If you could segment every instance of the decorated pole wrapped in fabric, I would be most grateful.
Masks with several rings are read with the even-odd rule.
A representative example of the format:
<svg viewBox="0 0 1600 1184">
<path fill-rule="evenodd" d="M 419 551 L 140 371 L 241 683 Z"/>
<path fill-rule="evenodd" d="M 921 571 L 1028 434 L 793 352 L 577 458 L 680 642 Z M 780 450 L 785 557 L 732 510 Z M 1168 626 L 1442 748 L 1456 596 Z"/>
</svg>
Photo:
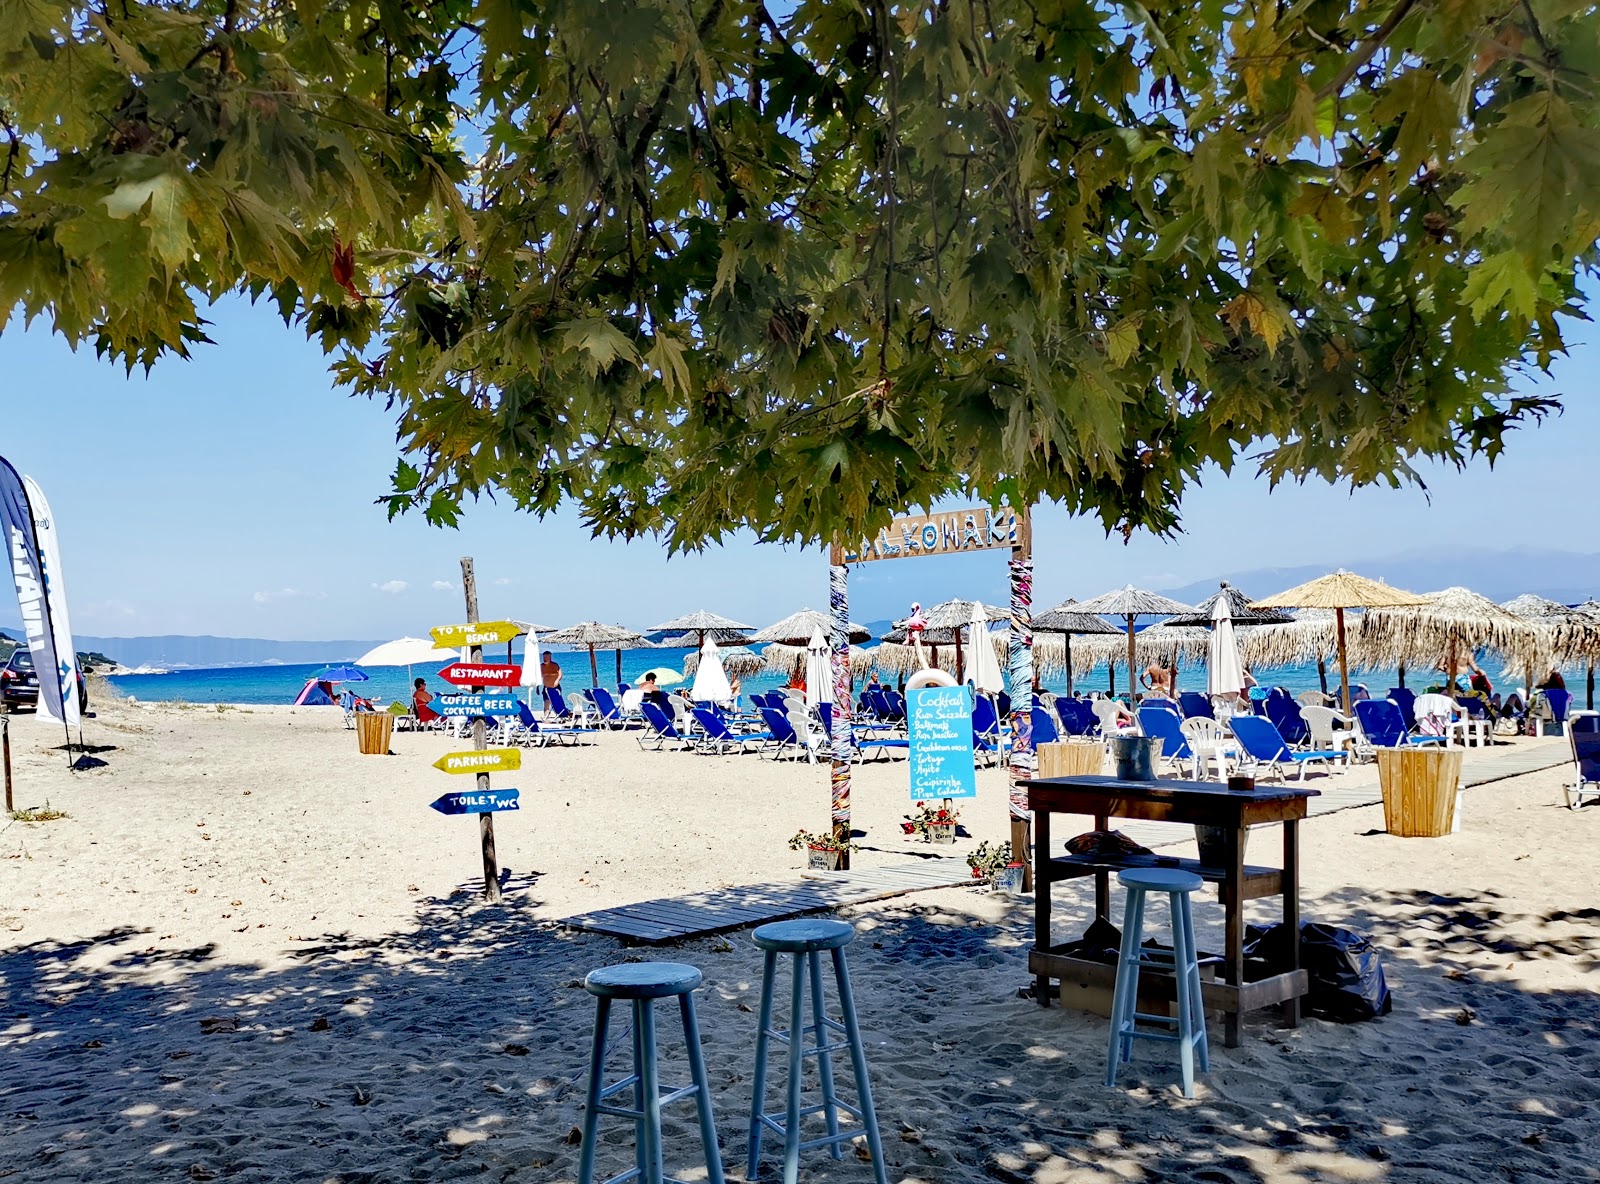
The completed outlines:
<svg viewBox="0 0 1600 1184">
<path fill-rule="evenodd" d="M 833 834 L 841 849 L 840 867 L 848 870 L 851 830 L 851 771 L 855 750 L 851 716 L 852 702 L 849 663 L 849 643 L 848 568 L 844 565 L 844 549 L 836 544 L 830 549 L 829 594 L 831 621 L 830 640 L 832 685 L 831 724 L 831 810 Z"/>
<path fill-rule="evenodd" d="M 1025 509 L 1018 513 L 1018 528 L 1009 563 L 1010 607 L 1007 668 L 1012 706 L 1012 741 L 1008 759 L 1009 806 L 1011 849 L 1015 858 L 1024 863 L 1024 891 L 1033 890 L 1033 870 L 1027 854 L 1032 848 L 1030 829 L 1031 812 L 1028 791 L 1036 766 L 1032 724 L 1033 693 L 1035 677 L 1031 615 L 1033 572 L 1031 514 Z M 973 619 L 974 645 L 979 644 L 977 617 Z"/>
</svg>

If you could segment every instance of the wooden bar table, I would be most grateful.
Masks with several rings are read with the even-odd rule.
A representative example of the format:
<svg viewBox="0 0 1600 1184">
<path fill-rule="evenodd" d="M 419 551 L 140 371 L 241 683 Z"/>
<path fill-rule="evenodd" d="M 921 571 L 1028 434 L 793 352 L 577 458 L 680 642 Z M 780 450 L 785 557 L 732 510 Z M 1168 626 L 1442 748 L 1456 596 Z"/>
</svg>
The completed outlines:
<svg viewBox="0 0 1600 1184">
<path fill-rule="evenodd" d="M 1130 867 L 1180 867 L 1216 884 L 1225 914 L 1225 937 L 1221 960 L 1221 981 L 1204 981 L 1201 993 L 1207 1008 L 1225 1013 L 1225 1045 L 1237 1047 L 1242 1013 L 1280 1004 L 1286 1025 L 1298 1025 L 1300 999 L 1307 992 L 1307 975 L 1298 965 L 1298 942 L 1289 942 L 1293 959 L 1289 971 L 1246 983 L 1244 975 L 1244 901 L 1281 895 L 1284 921 L 1297 934 L 1299 924 L 1298 821 L 1307 816 L 1308 800 L 1320 791 L 1285 784 L 1236 793 L 1222 784 L 1169 779 L 1144 782 L 1092 775 L 1034 779 L 1030 784 L 1030 803 L 1034 816 L 1035 942 L 1028 959 L 1038 1003 L 1049 1006 L 1053 979 L 1065 979 L 1109 990 L 1115 985 L 1116 966 L 1073 956 L 1051 940 L 1051 896 L 1053 883 L 1092 875 L 1095 879 L 1095 914 L 1109 923 L 1111 873 Z M 1051 814 L 1091 815 L 1096 831 L 1108 830 L 1110 818 L 1166 821 L 1220 828 L 1228 834 L 1224 866 L 1205 866 L 1198 860 L 1149 855 L 1121 857 L 1051 855 Z M 1282 868 L 1248 866 L 1243 862 L 1244 838 L 1249 826 L 1282 823 L 1283 857 Z M 1151 974 L 1151 990 L 1173 994 L 1170 976 Z"/>
</svg>

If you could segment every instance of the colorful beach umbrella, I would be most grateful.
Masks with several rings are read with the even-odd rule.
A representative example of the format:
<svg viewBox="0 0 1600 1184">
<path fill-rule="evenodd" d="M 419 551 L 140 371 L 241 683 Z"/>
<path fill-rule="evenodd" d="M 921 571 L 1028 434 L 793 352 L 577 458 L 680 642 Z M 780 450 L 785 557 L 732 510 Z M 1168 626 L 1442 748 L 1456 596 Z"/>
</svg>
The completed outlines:
<svg viewBox="0 0 1600 1184">
<path fill-rule="evenodd" d="M 357 666 L 346 664 L 328 667 L 314 675 L 317 681 L 336 682 L 363 682 L 368 680 L 369 676 Z"/>
</svg>

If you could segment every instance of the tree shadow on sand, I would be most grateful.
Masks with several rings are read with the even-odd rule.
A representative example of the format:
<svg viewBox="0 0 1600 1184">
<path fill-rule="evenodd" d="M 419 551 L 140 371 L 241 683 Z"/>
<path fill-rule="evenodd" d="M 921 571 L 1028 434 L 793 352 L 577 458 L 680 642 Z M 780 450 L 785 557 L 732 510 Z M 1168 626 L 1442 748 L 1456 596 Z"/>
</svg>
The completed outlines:
<svg viewBox="0 0 1600 1184">
<path fill-rule="evenodd" d="M 699 1005 L 729 1180 L 741 1180 L 761 963 L 745 932 L 653 950 L 630 949 L 532 917 L 534 876 L 512 877 L 507 903 L 490 907 L 461 894 L 422 902 L 414 926 L 376 940 L 326 933 L 270 967 L 222 963 L 210 948 L 165 950 L 145 930 L 111 929 L 86 942 L 36 942 L 0 954 L 0 1041 L 7 1069 L 0 1086 L 5 1162 L 32 1180 L 428 1181 L 468 1177 L 553 1184 L 572 1180 L 593 1006 L 580 981 L 589 968 L 628 958 L 691 961 L 707 974 Z M 1348 891 L 1308 903 L 1308 914 L 1367 930 L 1382 946 L 1397 996 L 1394 1016 L 1348 1028 L 1311 1020 L 1290 1033 L 1257 1016 L 1241 1049 L 1216 1047 L 1199 1099 L 1182 1100 L 1168 1051 L 1142 1048 L 1115 1091 L 1103 1087 L 1105 1024 L 1092 1016 L 1018 999 L 1031 929 L 1025 910 L 977 917 L 979 898 L 954 890 L 855 910 L 861 936 L 850 952 L 892 1180 L 1052 1183 L 1132 1181 L 1282 1182 L 1590 1179 L 1600 1072 L 1600 1024 L 1588 991 L 1526 989 L 1504 971 L 1547 958 L 1594 964 L 1593 910 L 1525 919 L 1498 914 L 1493 893 L 1470 899 Z M 669 1166 L 696 1162 L 692 1108 L 674 1107 L 666 1128 Z M 806 1181 L 869 1181 L 867 1164 L 807 1154 Z M 677 1022 L 664 1010 L 660 1023 L 667 1083 L 684 1076 Z M 612 1173 L 630 1162 L 631 1135 L 609 1123 L 601 1166 Z M 1081 921 L 1085 909 L 1062 893 L 1063 915 Z M 626 1048 L 626 1030 L 613 1026 L 613 1047 Z"/>
</svg>

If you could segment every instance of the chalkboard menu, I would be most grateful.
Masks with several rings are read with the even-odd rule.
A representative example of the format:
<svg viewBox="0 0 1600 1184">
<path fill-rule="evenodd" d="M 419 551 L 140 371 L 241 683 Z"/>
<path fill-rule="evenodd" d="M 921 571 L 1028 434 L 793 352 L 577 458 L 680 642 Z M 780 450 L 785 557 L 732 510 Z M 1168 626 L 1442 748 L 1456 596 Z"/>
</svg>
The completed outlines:
<svg viewBox="0 0 1600 1184">
<path fill-rule="evenodd" d="M 934 686 L 915 689 L 907 692 L 911 800 L 918 801 L 976 797 L 975 780 L 971 689 L 965 686 L 949 687 Z"/>
</svg>

